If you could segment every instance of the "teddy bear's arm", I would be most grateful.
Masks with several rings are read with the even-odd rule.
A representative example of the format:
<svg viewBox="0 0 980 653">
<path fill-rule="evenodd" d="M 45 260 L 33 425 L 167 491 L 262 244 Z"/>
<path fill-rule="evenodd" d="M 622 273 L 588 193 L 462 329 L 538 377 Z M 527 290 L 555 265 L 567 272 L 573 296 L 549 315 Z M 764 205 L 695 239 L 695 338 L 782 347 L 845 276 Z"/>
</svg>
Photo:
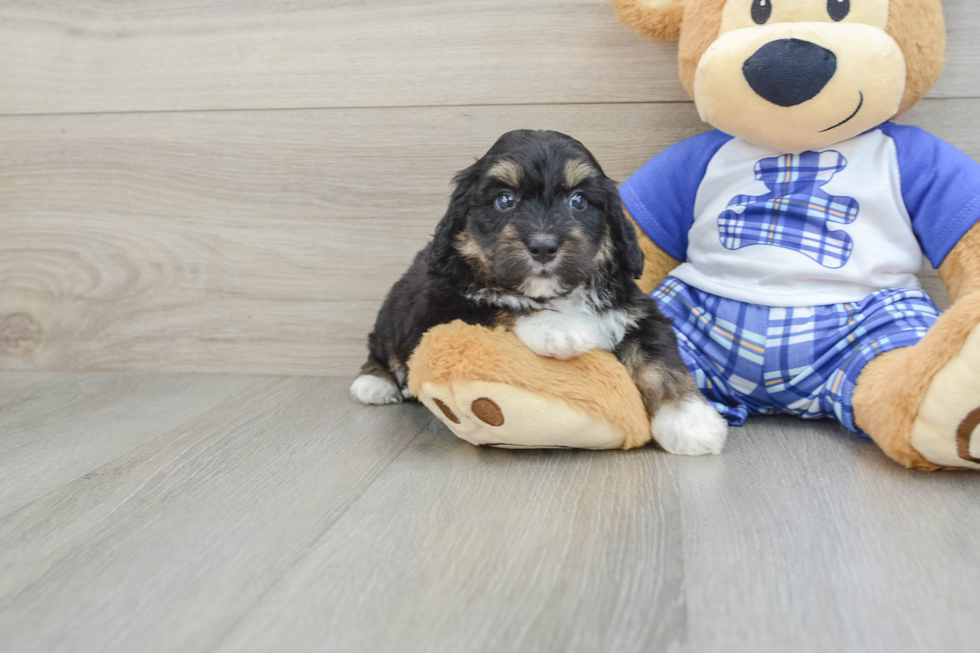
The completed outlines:
<svg viewBox="0 0 980 653">
<path fill-rule="evenodd" d="M 953 302 L 969 293 L 980 290 L 980 222 L 971 228 L 960 240 L 947 256 L 939 268 L 940 277 L 945 285 Z"/>
<path fill-rule="evenodd" d="M 636 231 L 639 244 L 644 255 L 644 265 L 642 277 L 637 280 L 637 284 L 644 293 L 649 294 L 682 262 L 675 259 L 665 252 L 646 235 L 626 209 L 624 207 L 624 213 L 633 225 Z M 977 250 L 979 258 L 980 250 Z"/>
</svg>

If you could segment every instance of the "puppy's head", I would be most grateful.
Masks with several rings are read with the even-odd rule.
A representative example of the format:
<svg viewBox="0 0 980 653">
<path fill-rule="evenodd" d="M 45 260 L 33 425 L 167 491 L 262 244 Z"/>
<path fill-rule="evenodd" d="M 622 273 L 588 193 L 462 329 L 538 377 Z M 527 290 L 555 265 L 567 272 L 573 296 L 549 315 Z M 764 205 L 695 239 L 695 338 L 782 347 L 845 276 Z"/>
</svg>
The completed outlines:
<svg viewBox="0 0 980 653">
<path fill-rule="evenodd" d="M 449 210 L 438 226 L 427 257 L 430 268 L 449 274 L 469 273 L 480 285 L 498 291 L 542 300 L 560 296 L 602 274 L 635 279 L 642 273 L 643 257 L 632 226 L 625 218 L 616 184 L 605 175 L 591 153 L 578 141 L 557 132 L 520 130 L 504 134 L 483 158 L 457 175 Z"/>
</svg>

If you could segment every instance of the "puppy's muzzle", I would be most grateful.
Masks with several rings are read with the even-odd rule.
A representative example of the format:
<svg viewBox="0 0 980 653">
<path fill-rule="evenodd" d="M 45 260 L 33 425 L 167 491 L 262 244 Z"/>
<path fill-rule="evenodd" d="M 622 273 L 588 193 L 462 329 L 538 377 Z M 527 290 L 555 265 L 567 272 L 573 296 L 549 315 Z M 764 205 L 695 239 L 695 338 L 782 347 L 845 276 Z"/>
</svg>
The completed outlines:
<svg viewBox="0 0 980 653">
<path fill-rule="evenodd" d="M 560 249 L 560 245 L 557 238 L 553 236 L 541 235 L 533 236 L 527 244 L 527 248 L 532 258 L 537 262 L 543 264 L 547 264 L 556 258 Z"/>
</svg>

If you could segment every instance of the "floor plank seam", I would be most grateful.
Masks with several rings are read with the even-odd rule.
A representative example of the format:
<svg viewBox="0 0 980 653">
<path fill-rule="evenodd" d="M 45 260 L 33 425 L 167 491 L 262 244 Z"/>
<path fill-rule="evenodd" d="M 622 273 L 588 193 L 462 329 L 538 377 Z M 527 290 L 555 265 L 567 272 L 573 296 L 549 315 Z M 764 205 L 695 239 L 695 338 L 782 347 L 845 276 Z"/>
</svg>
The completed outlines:
<svg viewBox="0 0 980 653">
<path fill-rule="evenodd" d="M 692 100 L 659 100 L 564 102 L 490 103 L 427 104 L 409 105 L 370 105 L 279 107 L 257 107 L 182 109 L 94 111 L 40 113 L 0 113 L 0 119 L 10 118 L 96 116 L 135 115 L 203 114 L 220 113 L 325 111 L 394 110 L 471 108 L 492 107 L 525 107 L 578 106 L 653 105 L 693 104 Z"/>
<path fill-rule="evenodd" d="M 374 476 L 362 489 L 355 498 L 348 503 L 310 542 L 306 549 L 301 553 L 283 570 L 281 574 L 260 593 L 253 600 L 226 629 L 210 648 L 211 651 L 218 651 L 239 626 L 259 605 L 266 596 L 271 592 L 289 575 L 290 571 L 302 563 L 318 544 L 331 530 L 353 507 L 357 505 L 373 486 L 419 437 L 423 433 L 430 428 L 433 422 L 439 421 L 431 413 L 428 419 L 404 445 Z"/>
<path fill-rule="evenodd" d="M 134 443 L 132 446 L 111 459 L 99 462 L 96 466 L 36 497 L 27 503 L 9 512 L 0 514 L 0 520 L 5 520 L 51 495 L 61 491 L 66 487 L 105 467 L 110 467 L 131 454 L 134 450 L 151 445 L 163 438 L 171 436 L 189 423 L 202 417 L 207 414 L 220 408 L 231 402 L 242 401 L 236 397 L 231 397 L 200 413 L 189 416 L 187 420 L 144 442 Z M 256 390 L 256 394 L 265 393 L 286 382 L 290 377 L 281 377 L 279 383 Z M 139 487 L 109 513 L 108 517 L 135 495 Z M 244 378 L 251 377 L 256 375 L 239 375 Z M 150 479 L 146 480 L 140 487 L 148 483 Z M 230 375 L 212 375 L 217 376 L 232 376 Z M 273 378 L 278 375 L 269 375 Z"/>
<path fill-rule="evenodd" d="M 46 113 L 0 113 L 0 119 L 90 116 L 149 115 L 235 113 L 255 112 L 260 113 L 275 112 L 332 111 L 393 110 L 475 108 L 586 106 L 670 105 L 693 104 L 692 100 L 679 99 L 677 100 L 635 100 L 613 101 L 561 102 L 487 103 L 429 104 L 407 105 L 370 105 L 279 107 L 245 107 L 185 109 L 137 110 L 58 112 Z M 938 101 L 961 101 L 980 100 L 979 96 L 941 96 L 924 98 L 923 102 Z"/>
</svg>

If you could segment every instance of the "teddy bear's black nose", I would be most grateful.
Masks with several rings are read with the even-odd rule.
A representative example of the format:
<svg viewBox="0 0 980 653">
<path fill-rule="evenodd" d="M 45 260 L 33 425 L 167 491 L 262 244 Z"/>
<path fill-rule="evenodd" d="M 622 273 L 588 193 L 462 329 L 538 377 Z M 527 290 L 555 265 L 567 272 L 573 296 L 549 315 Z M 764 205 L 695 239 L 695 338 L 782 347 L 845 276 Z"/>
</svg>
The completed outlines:
<svg viewBox="0 0 980 653">
<path fill-rule="evenodd" d="M 743 64 L 743 73 L 750 86 L 761 97 L 779 106 L 792 107 L 816 97 L 835 74 L 837 66 L 836 56 L 833 52 L 812 42 L 798 39 L 783 39 L 770 42 L 760 48 Z"/>
</svg>

